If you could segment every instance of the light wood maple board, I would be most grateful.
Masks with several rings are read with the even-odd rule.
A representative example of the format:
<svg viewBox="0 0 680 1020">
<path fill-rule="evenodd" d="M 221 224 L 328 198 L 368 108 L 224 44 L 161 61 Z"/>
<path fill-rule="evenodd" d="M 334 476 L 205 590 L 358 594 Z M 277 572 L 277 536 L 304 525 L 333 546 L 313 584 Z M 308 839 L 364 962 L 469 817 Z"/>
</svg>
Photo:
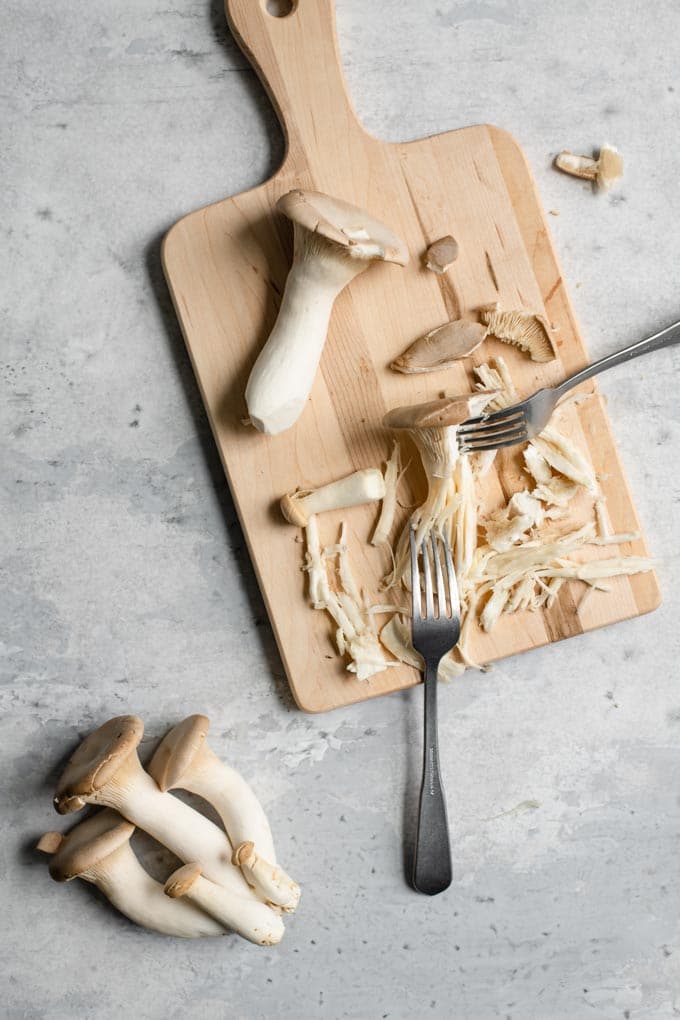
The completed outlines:
<svg viewBox="0 0 680 1020">
<path fill-rule="evenodd" d="M 362 467 L 382 464 L 392 443 L 380 424 L 385 411 L 395 406 L 472 388 L 471 363 L 503 353 L 521 395 L 562 378 L 588 362 L 528 164 L 517 142 L 504 131 L 488 126 L 469 127 L 406 144 L 386 144 L 368 135 L 359 124 L 346 93 L 337 50 L 332 0 L 299 0 L 290 16 L 278 19 L 265 12 L 264 0 L 226 0 L 231 29 L 266 85 L 286 133 L 287 153 L 281 169 L 265 184 L 186 216 L 169 231 L 163 249 L 164 269 L 294 695 L 303 710 L 322 711 L 413 685 L 420 679 L 414 669 L 399 665 L 362 684 L 347 672 L 333 645 L 331 620 L 308 605 L 299 532 L 282 521 L 277 502 L 286 491 L 327 482 Z M 275 320 L 291 257 L 292 225 L 272 211 L 278 198 L 293 187 L 313 189 L 353 202 L 384 221 L 406 241 L 412 258 L 406 268 L 377 263 L 353 281 L 336 302 L 325 352 L 309 404 L 293 429 L 269 438 L 240 423 L 245 414 L 244 391 L 249 371 Z M 498 299 L 503 307 L 543 312 L 556 327 L 560 359 L 540 366 L 509 347 L 490 340 L 461 367 L 431 375 L 405 376 L 389 371 L 389 362 L 420 334 Z M 610 593 L 594 592 L 579 610 L 585 587 L 579 581 L 565 585 L 551 610 L 503 617 L 491 634 L 474 633 L 469 647 L 483 663 L 653 610 L 661 600 L 656 577 L 647 574 L 613 580 Z M 612 527 L 619 533 L 640 528 L 602 403 L 597 395 L 563 413 L 559 425 L 590 457 L 602 480 Z M 322 541 L 334 543 L 341 516 L 347 521 L 354 567 L 360 584 L 380 602 L 377 582 L 388 566 L 388 554 L 367 546 L 378 508 L 364 507 L 320 518 Z M 500 454 L 483 492 L 484 507 L 500 505 L 511 492 L 528 484 L 517 450 Z M 427 245 L 448 232 L 460 243 L 460 257 L 442 278 L 424 269 L 421 259 Z M 643 540 L 622 547 L 623 553 L 647 554 Z M 590 549 L 583 558 L 612 555 L 612 547 Z M 416 467 L 411 471 L 414 488 L 421 483 Z"/>
</svg>

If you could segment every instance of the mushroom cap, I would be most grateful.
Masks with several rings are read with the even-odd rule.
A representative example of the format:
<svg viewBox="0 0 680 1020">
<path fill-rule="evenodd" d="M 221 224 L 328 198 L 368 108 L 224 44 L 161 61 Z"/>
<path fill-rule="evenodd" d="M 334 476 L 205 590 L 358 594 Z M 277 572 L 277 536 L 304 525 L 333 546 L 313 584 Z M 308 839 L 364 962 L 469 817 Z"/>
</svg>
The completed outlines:
<svg viewBox="0 0 680 1020">
<path fill-rule="evenodd" d="M 201 866 L 193 861 L 182 866 L 169 877 L 166 882 L 164 888 L 165 894 L 171 898 L 181 898 L 187 894 L 201 875 Z"/>
<path fill-rule="evenodd" d="M 440 428 L 458 425 L 482 412 L 484 407 L 501 391 L 495 390 L 482 393 L 470 393 L 441 398 L 417 405 L 397 407 L 388 412 L 383 419 L 383 425 L 392 428 L 421 429 Z"/>
<path fill-rule="evenodd" d="M 282 196 L 275 207 L 293 222 L 322 237 L 349 250 L 351 254 L 359 258 L 378 259 L 403 265 L 408 261 L 408 251 L 402 240 L 385 225 L 360 208 L 344 201 L 321 193 L 296 189 Z"/>
<path fill-rule="evenodd" d="M 210 721 L 205 715 L 195 714 L 186 718 L 167 733 L 157 748 L 147 770 L 159 787 L 164 792 L 176 786 L 189 768 L 196 754 L 202 746 L 208 732 Z"/>
<path fill-rule="evenodd" d="M 144 725 L 141 719 L 135 716 L 120 716 L 112 719 L 87 736 L 71 757 L 58 782 L 54 800 L 55 808 L 61 815 L 79 810 L 86 802 L 83 798 L 95 793 L 108 783 L 132 752 L 137 748 L 143 735 Z"/>
<path fill-rule="evenodd" d="M 50 875 L 55 881 L 62 882 L 71 880 L 91 869 L 120 847 L 129 841 L 136 827 L 109 808 L 96 813 L 79 824 L 68 833 L 56 850 L 49 864 Z M 49 853 L 49 842 L 45 843 L 43 837 L 41 849 Z"/>
<path fill-rule="evenodd" d="M 306 527 L 308 520 L 308 516 L 304 511 L 300 504 L 300 499 L 309 494 L 309 489 L 287 494 L 280 499 L 280 507 L 283 517 L 290 523 L 299 527 Z"/>
<path fill-rule="evenodd" d="M 415 341 L 398 357 L 389 366 L 394 370 L 406 374 L 426 373 L 447 368 L 463 358 L 468 356 L 482 344 L 489 330 L 486 325 L 466 320 L 453 320 L 429 332 Z"/>
</svg>

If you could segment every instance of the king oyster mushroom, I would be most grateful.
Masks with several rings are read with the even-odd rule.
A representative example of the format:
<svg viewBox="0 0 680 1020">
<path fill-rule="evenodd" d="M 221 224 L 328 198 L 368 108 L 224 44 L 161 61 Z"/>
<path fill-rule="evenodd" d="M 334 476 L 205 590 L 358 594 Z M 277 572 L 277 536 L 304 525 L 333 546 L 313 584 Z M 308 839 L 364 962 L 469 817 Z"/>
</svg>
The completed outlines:
<svg viewBox="0 0 680 1020">
<path fill-rule="evenodd" d="M 574 154 L 566 150 L 561 151 L 555 159 L 555 166 L 567 174 L 592 181 L 602 190 L 607 190 L 623 176 L 623 158 L 616 148 L 604 144 L 600 150 L 598 158 Z"/>
<path fill-rule="evenodd" d="M 277 209 L 294 222 L 294 256 L 276 323 L 251 372 L 245 393 L 250 421 L 259 430 L 268 434 L 277 434 L 293 425 L 301 413 L 310 394 L 324 345 L 334 301 L 347 284 L 376 260 L 405 265 L 409 254 L 403 242 L 387 227 L 364 211 L 346 202 L 315 192 L 293 190 L 278 200 Z"/>
<path fill-rule="evenodd" d="M 144 730 L 143 721 L 135 716 L 121 716 L 110 720 L 89 735 L 73 754 L 59 780 L 54 800 L 56 810 L 62 814 L 78 811 L 88 803 L 111 807 L 154 838 L 182 860 L 199 863 L 204 874 L 236 894 L 253 899 L 255 895 L 231 860 L 233 849 L 226 834 L 207 818 L 169 793 L 163 793 L 141 765 L 136 751 Z"/>
<path fill-rule="evenodd" d="M 50 856 L 49 873 L 56 882 L 66 882 L 79 878 L 98 887 L 114 907 L 134 922 L 151 930 L 173 936 L 189 938 L 227 934 L 225 928 L 210 916 L 189 902 L 168 900 L 162 885 L 148 875 L 129 844 L 135 827 L 111 809 L 104 809 L 81 822 L 65 836 L 56 832 L 48 832 L 38 841 L 37 848 Z"/>
<path fill-rule="evenodd" d="M 208 745 L 206 738 L 209 726 L 208 717 L 201 715 L 192 715 L 173 728 L 160 743 L 147 769 L 162 791 L 184 789 L 201 797 L 213 806 L 221 818 L 234 850 L 232 860 L 241 870 L 247 883 L 258 891 L 261 898 L 289 912 L 296 908 L 300 897 L 300 887 L 277 865 L 271 830 L 265 814 L 253 791 L 239 773 L 222 762 Z"/>
</svg>

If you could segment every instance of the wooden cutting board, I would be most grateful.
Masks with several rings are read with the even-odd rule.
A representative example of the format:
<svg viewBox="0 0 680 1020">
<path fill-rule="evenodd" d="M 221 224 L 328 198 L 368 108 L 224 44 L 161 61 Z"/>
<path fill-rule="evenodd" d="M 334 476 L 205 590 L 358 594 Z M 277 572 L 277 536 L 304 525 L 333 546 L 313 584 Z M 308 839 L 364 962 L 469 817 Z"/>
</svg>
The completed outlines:
<svg viewBox="0 0 680 1020">
<path fill-rule="evenodd" d="M 385 460 L 392 441 L 379 424 L 386 409 L 472 388 L 471 361 L 447 372 L 409 377 L 389 371 L 389 362 L 420 334 L 497 299 L 503 307 L 542 311 L 557 329 L 559 360 L 540 366 L 498 341 L 487 341 L 475 357 L 480 362 L 502 351 L 521 395 L 562 378 L 589 361 L 570 304 L 529 166 L 517 142 L 503 130 L 487 126 L 470 127 L 405 144 L 382 143 L 363 130 L 348 99 L 339 61 L 332 0 L 298 0 L 288 17 L 274 17 L 266 11 L 265 0 L 226 0 L 230 29 L 267 87 L 284 129 L 288 148 L 281 169 L 267 183 L 186 216 L 169 231 L 163 247 L 164 269 L 294 695 L 301 709 L 318 712 L 414 685 L 420 678 L 414 669 L 399 665 L 362 684 L 346 671 L 332 644 L 332 627 L 325 613 L 308 608 L 299 535 L 277 512 L 281 495 L 299 486 L 314 486 Z M 251 367 L 274 322 L 291 259 L 292 225 L 271 211 L 279 197 L 294 187 L 321 191 L 361 206 L 395 230 L 406 241 L 412 258 L 406 268 L 377 263 L 354 281 L 336 302 L 326 349 L 310 401 L 294 429 L 270 438 L 244 426 L 244 390 Z M 474 633 L 470 648 L 483 663 L 653 610 L 661 600 L 656 577 L 647 574 L 612 581 L 610 593 L 594 592 L 579 609 L 585 589 L 579 581 L 564 586 L 552 610 L 503 618 L 490 635 Z M 560 427 L 589 453 L 602 482 L 612 526 L 619 533 L 640 528 L 601 400 L 596 394 L 563 414 Z M 354 567 L 359 581 L 379 601 L 377 581 L 388 567 L 386 553 L 367 546 L 377 507 L 363 507 L 319 519 L 324 542 L 334 543 L 341 516 L 347 521 Z M 499 505 L 511 491 L 526 485 L 516 450 L 500 455 L 483 493 L 485 506 Z M 458 239 L 461 254 L 442 278 L 422 268 L 425 246 L 449 232 Z M 646 554 L 643 540 L 622 547 L 624 553 Z M 612 555 L 613 549 L 593 548 L 585 556 Z M 414 467 L 411 484 L 420 484 Z"/>
</svg>

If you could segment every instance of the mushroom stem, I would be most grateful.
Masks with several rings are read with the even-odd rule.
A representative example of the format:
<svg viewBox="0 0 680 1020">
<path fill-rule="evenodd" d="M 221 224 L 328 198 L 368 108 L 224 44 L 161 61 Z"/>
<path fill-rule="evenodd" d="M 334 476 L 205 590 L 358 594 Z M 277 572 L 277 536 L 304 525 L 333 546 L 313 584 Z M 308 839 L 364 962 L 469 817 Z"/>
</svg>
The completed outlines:
<svg viewBox="0 0 680 1020">
<path fill-rule="evenodd" d="M 305 527 L 312 515 L 321 512 L 346 508 L 382 499 L 385 494 L 385 482 L 382 472 L 374 467 L 357 471 L 350 475 L 313 490 L 304 490 L 288 494 L 282 498 L 280 505 L 283 515 L 287 521 L 300 527 Z"/>
<path fill-rule="evenodd" d="M 59 782 L 54 802 L 57 812 L 64 814 L 79 810 L 87 803 L 111 807 L 154 838 L 183 861 L 198 861 L 206 875 L 236 893 L 253 895 L 240 872 L 231 862 L 232 847 L 225 833 L 205 817 L 170 794 L 161 792 L 154 781 L 141 766 L 136 749 L 143 732 L 142 721 L 135 716 L 123 716 L 111 720 L 87 737 L 73 755 Z"/>
<path fill-rule="evenodd" d="M 245 394 L 249 416 L 253 425 L 264 434 L 276 434 L 292 426 L 300 415 L 310 394 L 325 342 L 332 308 L 337 296 L 352 279 L 371 263 L 346 257 L 320 263 L 314 259 L 316 247 L 302 227 L 295 225 L 295 261 L 289 273 L 276 323 L 251 372 Z"/>
<path fill-rule="evenodd" d="M 205 716 L 195 715 L 187 718 L 168 733 L 158 747 L 149 765 L 149 772 L 162 791 L 180 788 L 200 796 L 213 806 L 220 816 L 233 846 L 237 848 L 232 858 L 232 864 L 241 867 L 245 880 L 262 898 L 288 911 L 294 910 L 299 902 L 300 887 L 276 865 L 276 858 L 270 826 L 262 807 L 249 785 L 238 772 L 220 760 L 205 740 L 210 721 Z M 245 843 L 256 847 L 262 867 L 253 872 L 241 866 L 238 852 Z"/>
<path fill-rule="evenodd" d="M 208 914 L 222 925 L 257 945 L 276 945 L 281 939 L 285 930 L 280 915 L 258 900 L 245 898 L 225 889 L 202 876 L 200 868 L 197 864 L 188 863 L 172 874 L 165 884 L 165 895 L 173 900 L 184 898 Z"/>
<path fill-rule="evenodd" d="M 129 841 L 135 827 L 110 810 L 103 810 L 77 825 L 64 837 L 59 833 L 46 833 L 37 844 L 38 849 L 53 856 L 49 868 L 52 878 L 58 882 L 70 881 L 77 877 L 99 888 L 115 908 L 135 923 L 162 934 L 186 938 L 226 935 L 226 930 L 218 921 L 188 901 L 172 901 L 165 895 L 163 886 L 148 875 L 136 856 Z"/>
</svg>

